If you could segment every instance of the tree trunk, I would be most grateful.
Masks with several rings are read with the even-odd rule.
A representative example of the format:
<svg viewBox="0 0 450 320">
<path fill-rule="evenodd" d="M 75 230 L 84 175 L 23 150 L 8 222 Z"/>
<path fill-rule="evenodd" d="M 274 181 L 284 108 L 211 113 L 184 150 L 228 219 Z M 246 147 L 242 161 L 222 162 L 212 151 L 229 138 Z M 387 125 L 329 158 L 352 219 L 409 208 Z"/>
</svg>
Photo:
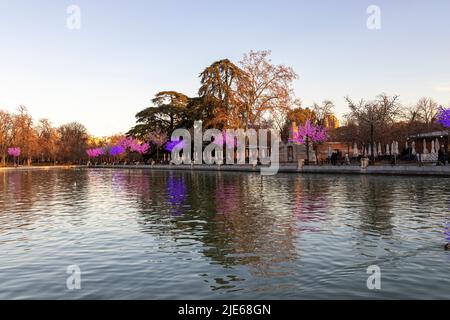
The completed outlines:
<svg viewBox="0 0 450 320">
<path fill-rule="evenodd" d="M 317 147 L 318 146 L 313 144 L 313 148 L 316 160 L 316 165 L 319 165 L 318 154 Z"/>
<path fill-rule="evenodd" d="M 375 124 L 371 123 L 371 161 L 373 165 L 375 159 L 374 154 L 374 125 Z"/>
<path fill-rule="evenodd" d="M 309 160 L 310 162 L 309 155 L 309 138 L 307 135 L 306 140 L 306 152 L 307 154 L 306 165 L 309 165 Z"/>
</svg>

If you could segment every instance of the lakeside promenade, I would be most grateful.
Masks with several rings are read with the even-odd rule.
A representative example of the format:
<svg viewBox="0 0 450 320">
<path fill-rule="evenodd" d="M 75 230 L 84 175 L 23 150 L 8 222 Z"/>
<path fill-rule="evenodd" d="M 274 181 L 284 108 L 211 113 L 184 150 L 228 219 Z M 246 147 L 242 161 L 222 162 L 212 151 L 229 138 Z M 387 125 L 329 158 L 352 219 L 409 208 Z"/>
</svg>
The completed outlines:
<svg viewBox="0 0 450 320">
<path fill-rule="evenodd" d="M 425 165 L 421 166 L 413 165 L 377 165 L 369 166 L 364 169 L 360 166 L 352 165 L 333 166 L 329 165 L 315 165 L 300 167 L 294 164 L 281 164 L 278 173 L 287 173 L 328 174 L 350 174 L 373 175 L 401 175 L 424 176 L 433 176 L 450 177 L 450 166 L 441 166 Z M 0 172 L 5 171 L 47 170 L 58 169 L 82 169 L 86 168 L 93 169 L 128 169 L 161 170 L 196 171 L 240 172 L 250 172 L 259 173 L 261 167 L 249 165 L 192 165 L 146 165 L 135 164 L 131 165 L 98 165 L 94 166 L 80 165 L 35 166 L 5 167 L 0 167 Z"/>
<path fill-rule="evenodd" d="M 414 175 L 450 177 L 450 166 L 436 166 L 426 165 L 422 166 L 412 165 L 379 165 L 369 166 L 364 169 L 360 166 L 350 165 L 345 166 L 317 165 L 305 166 L 302 168 L 294 164 L 281 164 L 278 172 L 281 173 L 336 174 L 341 174 L 398 175 Z M 88 168 L 127 169 L 169 170 L 196 171 L 209 171 L 232 172 L 260 172 L 260 166 L 244 165 L 168 165 L 96 165 Z"/>
</svg>

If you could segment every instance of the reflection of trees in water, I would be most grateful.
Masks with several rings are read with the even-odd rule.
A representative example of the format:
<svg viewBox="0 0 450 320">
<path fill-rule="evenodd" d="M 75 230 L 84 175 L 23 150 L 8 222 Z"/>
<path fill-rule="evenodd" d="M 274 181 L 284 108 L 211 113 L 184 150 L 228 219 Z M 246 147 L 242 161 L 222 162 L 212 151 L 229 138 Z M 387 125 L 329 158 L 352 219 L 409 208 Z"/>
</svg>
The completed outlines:
<svg viewBox="0 0 450 320">
<path fill-rule="evenodd" d="M 345 195 L 347 195 L 349 202 L 357 202 L 357 206 L 348 209 L 357 211 L 359 218 L 359 227 L 361 230 L 382 235 L 391 235 L 393 227 L 392 219 L 396 213 L 393 210 L 393 202 L 395 199 L 394 184 L 386 183 L 385 177 L 378 177 L 362 175 L 352 183 L 350 182 L 345 183 L 346 188 Z"/>
<path fill-rule="evenodd" d="M 203 243 L 204 249 L 201 253 L 226 267 L 237 265 L 247 265 L 251 267 L 252 272 L 268 275 L 275 270 L 277 264 L 295 259 L 295 222 L 288 210 L 277 210 L 276 202 L 290 201 L 279 194 L 273 195 L 274 188 L 269 183 L 277 183 L 275 179 L 268 179 L 253 175 L 228 173 L 224 174 L 210 173 L 162 172 L 153 172 L 152 186 L 153 195 L 150 201 L 138 200 L 141 216 L 139 220 L 146 232 L 161 236 L 170 236 L 174 239 L 183 238 L 195 239 Z M 173 214 L 173 208 L 179 208 L 178 215 Z"/>
<path fill-rule="evenodd" d="M 308 226 L 309 223 L 319 223 L 326 220 L 328 211 L 327 195 L 326 195 L 329 189 L 329 184 L 321 180 L 314 179 L 309 176 L 304 176 L 295 180 L 292 187 L 293 207 L 293 213 L 300 223 L 298 230 L 301 231 L 307 231 L 316 232 L 321 231 L 317 225 L 313 226 Z"/>
<path fill-rule="evenodd" d="M 87 181 L 87 172 L 83 171 L 63 170 L 25 170 L 21 171 L 0 172 L 0 232 L 14 228 L 26 228 L 32 225 L 40 218 L 47 214 L 48 206 L 54 201 L 58 201 L 72 207 L 77 206 L 77 209 L 71 210 L 67 209 L 67 214 L 80 213 L 79 203 L 83 203 L 83 195 L 86 191 Z M 77 219 L 69 219 L 68 223 L 76 223 Z"/>
<path fill-rule="evenodd" d="M 51 196 L 51 200 L 56 200 L 61 201 L 61 198 L 64 199 L 63 204 L 68 207 L 63 210 L 63 214 L 69 217 L 69 219 L 65 219 L 65 222 L 74 226 L 81 226 L 85 224 L 85 219 L 88 214 L 88 209 L 90 206 L 88 199 L 90 195 L 95 195 L 95 193 L 91 193 L 89 177 L 89 170 L 77 169 L 70 170 L 55 170 L 55 176 L 56 182 L 49 182 L 49 184 L 55 184 L 56 186 L 54 191 Z"/>
<path fill-rule="evenodd" d="M 0 232 L 4 232 L 14 228 L 26 228 L 31 225 L 39 217 L 30 210 L 37 199 L 35 191 L 33 189 L 33 179 L 30 172 L 16 171 L 11 172 L 0 172 L 0 191 L 1 195 L 0 208 Z"/>
<path fill-rule="evenodd" d="M 279 193 L 273 183 L 278 184 L 274 178 L 265 178 L 254 175 L 236 175 L 216 175 L 214 190 L 215 209 L 217 213 L 214 217 L 205 227 L 208 231 L 204 236 L 203 241 L 207 247 L 204 254 L 225 265 L 232 265 L 239 264 L 251 266 L 251 271 L 264 276 L 269 276 L 273 273 L 280 273 L 278 268 L 281 263 L 294 260 L 296 255 L 295 244 L 295 224 L 289 211 L 278 209 L 277 203 L 288 201 L 285 194 Z"/>
<path fill-rule="evenodd" d="M 148 196 L 151 190 L 150 186 L 151 178 L 147 175 L 141 173 L 143 172 L 136 172 L 133 170 L 124 171 L 126 170 L 120 170 L 116 171 L 112 171 L 111 179 L 111 183 L 112 187 L 115 192 L 122 192 L 134 194 L 144 197 Z M 96 179 L 109 179 L 109 175 L 101 174 Z"/>
</svg>

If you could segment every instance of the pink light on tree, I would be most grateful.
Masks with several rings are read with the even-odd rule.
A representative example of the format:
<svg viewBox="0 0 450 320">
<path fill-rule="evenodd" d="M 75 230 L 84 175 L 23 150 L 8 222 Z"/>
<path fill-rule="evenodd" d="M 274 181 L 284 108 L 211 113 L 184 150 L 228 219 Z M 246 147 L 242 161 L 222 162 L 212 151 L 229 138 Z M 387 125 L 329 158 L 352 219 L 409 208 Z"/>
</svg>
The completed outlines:
<svg viewBox="0 0 450 320">
<path fill-rule="evenodd" d="M 21 153 L 21 149 L 18 147 L 11 147 L 13 148 L 8 148 L 8 154 L 13 157 L 19 157 Z"/>
<path fill-rule="evenodd" d="M 293 135 L 292 141 L 299 144 L 306 145 L 307 155 L 307 164 L 309 164 L 309 149 L 310 143 L 314 144 L 327 141 L 328 139 L 328 133 L 326 129 L 320 126 L 312 124 L 310 120 L 307 120 L 303 125 L 299 125 L 297 130 L 292 132 L 292 137 Z"/>
<path fill-rule="evenodd" d="M 143 143 L 143 144 L 136 146 L 135 145 L 134 151 L 142 155 L 145 154 L 146 154 L 150 147 L 150 144 L 148 143 Z"/>
<path fill-rule="evenodd" d="M 125 149 L 128 149 L 132 152 L 136 152 L 141 154 L 145 154 L 149 149 L 150 145 L 147 143 L 145 143 L 141 145 L 137 140 L 130 137 L 126 137 L 126 138 L 121 139 L 117 145 Z"/>
<path fill-rule="evenodd" d="M 87 155 L 91 158 L 96 158 L 105 154 L 104 150 L 101 148 L 92 148 L 94 149 L 90 149 L 86 150 Z"/>
</svg>

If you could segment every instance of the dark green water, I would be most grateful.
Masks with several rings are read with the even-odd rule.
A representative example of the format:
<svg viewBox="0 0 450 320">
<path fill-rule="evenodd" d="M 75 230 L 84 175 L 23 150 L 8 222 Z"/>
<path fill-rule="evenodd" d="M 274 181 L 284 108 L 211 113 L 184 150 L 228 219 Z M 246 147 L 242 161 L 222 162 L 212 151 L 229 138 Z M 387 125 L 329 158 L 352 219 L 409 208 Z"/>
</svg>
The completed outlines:
<svg viewBox="0 0 450 320">
<path fill-rule="evenodd" d="M 450 215 L 450 180 L 430 177 L 339 176 L 317 175 L 280 175 L 269 177 L 243 173 L 204 173 L 127 170 L 51 170 L 43 171 L 0 172 L 0 299 L 79 299 L 231 299 L 362 298 L 450 298 L 450 251 L 444 251 L 445 227 Z M 77 264 L 81 270 L 81 290 L 68 290 L 66 267 Z M 372 264 L 381 268 L 381 290 L 370 291 L 367 287 L 367 269 Z"/>
</svg>

